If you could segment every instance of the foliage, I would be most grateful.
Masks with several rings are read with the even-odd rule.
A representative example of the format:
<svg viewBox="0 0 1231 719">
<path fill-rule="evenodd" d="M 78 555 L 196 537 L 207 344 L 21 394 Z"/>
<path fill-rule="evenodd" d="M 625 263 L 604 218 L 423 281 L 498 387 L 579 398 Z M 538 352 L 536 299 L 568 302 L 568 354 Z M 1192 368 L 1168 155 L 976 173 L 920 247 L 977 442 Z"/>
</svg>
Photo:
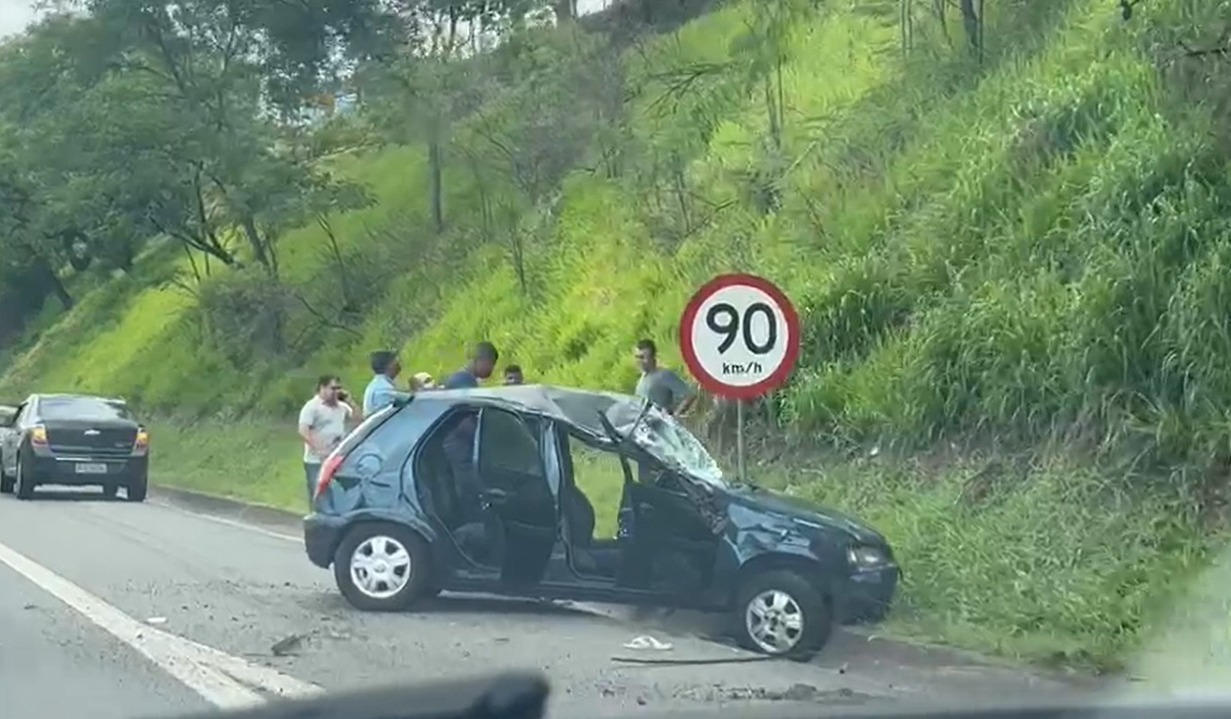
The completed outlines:
<svg viewBox="0 0 1231 719">
<path fill-rule="evenodd" d="M 669 351 L 679 310 L 693 287 L 716 272 L 737 269 L 768 275 L 788 289 L 805 316 L 804 358 L 790 385 L 771 399 L 763 428 L 771 454 L 793 437 L 822 436 L 842 458 L 822 455 L 828 480 L 798 458 L 759 470 L 779 483 L 869 516 L 889 533 L 909 568 L 904 617 L 912 629 L 960 643 L 1107 665 L 1150 634 L 1157 612 L 1216 547 L 1227 473 L 1228 303 L 1223 271 L 1231 256 L 1225 60 L 1182 48 L 1217 46 L 1226 0 L 1149 0 L 1124 24 L 1110 0 L 993 3 L 951 35 L 946 3 L 818 4 L 778 0 L 773 4 L 736 3 L 660 36 L 592 33 L 578 23 L 542 29 L 512 9 L 490 19 L 502 42 L 483 54 L 456 40 L 474 7 L 409 4 L 353 49 L 357 71 L 348 81 L 362 108 L 345 126 L 356 152 L 264 111 L 265 99 L 299 95 L 265 90 L 284 54 L 260 55 L 230 85 L 234 123 L 209 124 L 224 105 L 135 70 L 36 72 L 67 98 L 36 123 L 13 120 L 39 102 L 0 105 L 5 130 L 67 138 L 64 161 L 47 138 L 24 161 L 16 140 L 1 161 L 5 207 L 33 201 L 36 220 L 12 234 L 56 270 L 72 258 L 47 234 L 70 223 L 92 239 L 162 230 L 130 272 L 87 294 L 11 362 L 0 384 L 6 392 L 73 387 L 127 395 L 153 411 L 179 411 L 202 423 L 167 442 L 194 485 L 228 492 L 218 482 L 274 455 L 233 453 L 239 427 L 253 446 L 279 446 L 274 438 L 319 371 L 340 369 L 353 385 L 365 381 L 368 350 L 395 345 L 409 369 L 452 370 L 470 341 L 488 337 L 536 380 L 615 388 L 631 385 L 630 343 L 648 334 Z M 242 268 L 185 281 L 183 274 L 216 240 Z M 243 253 L 229 250 L 254 217 L 277 251 L 275 283 L 251 241 Z M 103 33 L 116 43 L 80 51 L 154 62 L 150 40 Z M 906 461 L 864 462 L 867 448 L 913 450 L 949 448 L 931 467 Z M 193 177 L 214 169 L 235 194 L 196 191 Z M 93 183 L 75 190 L 51 181 L 73 171 Z M 117 97 L 150 113 L 117 120 Z M 204 222 L 190 214 L 192 199 L 210 200 Z M 294 451 L 285 451 L 287 486 L 294 487 Z M 262 485 L 259 498 L 278 502 L 280 488 Z M 354 198 L 348 183 L 362 184 L 370 204 Z M 983 472 L 1010 457 L 1014 471 Z M 117 155 L 141 169 L 128 176 Z M 1065 451 L 1037 451 L 1060 439 Z"/>
</svg>

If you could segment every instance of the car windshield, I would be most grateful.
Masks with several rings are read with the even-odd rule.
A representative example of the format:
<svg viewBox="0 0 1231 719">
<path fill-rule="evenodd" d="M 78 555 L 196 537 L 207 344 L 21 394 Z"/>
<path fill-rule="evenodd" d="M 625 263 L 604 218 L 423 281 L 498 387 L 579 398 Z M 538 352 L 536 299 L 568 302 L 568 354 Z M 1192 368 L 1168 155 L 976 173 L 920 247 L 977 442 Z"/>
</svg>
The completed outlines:
<svg viewBox="0 0 1231 719">
<path fill-rule="evenodd" d="M 647 407 L 645 403 L 619 402 L 608 409 L 607 415 L 613 426 L 621 435 L 632 440 L 636 445 L 666 465 L 692 477 L 710 484 L 722 486 L 725 482 L 723 471 L 698 438 L 683 425 L 668 413 L 653 405 Z"/>
</svg>

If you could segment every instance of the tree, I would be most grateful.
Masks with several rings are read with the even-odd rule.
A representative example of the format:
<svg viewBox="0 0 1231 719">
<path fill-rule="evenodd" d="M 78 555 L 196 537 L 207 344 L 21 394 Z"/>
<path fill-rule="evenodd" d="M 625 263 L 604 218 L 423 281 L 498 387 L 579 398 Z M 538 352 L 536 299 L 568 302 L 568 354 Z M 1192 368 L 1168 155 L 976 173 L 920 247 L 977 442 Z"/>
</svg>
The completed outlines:
<svg viewBox="0 0 1231 719">
<path fill-rule="evenodd" d="M 511 35 L 499 54 L 500 65 L 513 71 L 507 85 L 487 101 L 482 111 L 467 121 L 463 144 L 481 194 L 482 218 L 485 230 L 492 233 L 498 223 L 507 234 L 511 258 L 523 291 L 528 291 L 525 248 L 518 218 L 524 210 L 545 205 L 566 174 L 587 158 L 591 140 L 620 119 L 609 116 L 609 87 L 600 80 L 610 80 L 606 66 L 612 62 L 609 45 L 591 36 L 569 31 L 531 39 L 521 32 Z M 496 184 L 510 188 L 514 191 L 497 194 Z M 487 176 L 494 175 L 500 183 L 493 183 Z"/>
<path fill-rule="evenodd" d="M 474 53 L 484 36 L 500 34 L 523 24 L 526 18 L 545 7 L 545 0 L 402 0 L 395 12 L 398 41 L 387 53 L 376 57 L 359 72 L 360 81 L 372 92 L 371 112 L 393 142 L 423 141 L 428 149 L 429 208 L 435 230 L 442 233 L 446 225 L 443 191 L 443 175 L 453 123 L 457 118 L 481 105 L 486 89 L 473 72 L 475 64 L 462 61 Z"/>
<path fill-rule="evenodd" d="M 201 0 L 171 5 L 147 0 L 92 0 L 84 5 L 91 15 L 75 25 L 83 42 L 57 46 L 80 66 L 103 68 L 80 89 L 80 98 L 46 126 L 82 137 L 69 164 L 75 181 L 47 192 L 73 192 L 81 209 L 93 203 L 101 237 L 162 233 L 232 266 L 240 262 L 230 239 L 235 229 L 251 257 L 271 275 L 277 275 L 275 241 L 293 208 L 316 203 L 299 193 L 322 192 L 333 197 L 330 179 L 294 153 L 272 120 L 292 117 L 308 95 L 328 82 L 328 70 L 341 37 L 373 35 L 363 17 L 364 3 L 309 2 L 291 7 L 262 0 Z"/>
</svg>

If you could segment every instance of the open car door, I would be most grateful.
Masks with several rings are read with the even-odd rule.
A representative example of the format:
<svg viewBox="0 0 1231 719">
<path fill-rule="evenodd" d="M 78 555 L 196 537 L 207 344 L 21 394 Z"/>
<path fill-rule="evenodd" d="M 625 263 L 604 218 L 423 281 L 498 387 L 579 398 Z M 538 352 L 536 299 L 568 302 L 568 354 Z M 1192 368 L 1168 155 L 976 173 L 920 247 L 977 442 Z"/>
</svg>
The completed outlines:
<svg viewBox="0 0 1231 719">
<path fill-rule="evenodd" d="M 648 404 L 624 432 L 619 432 L 605 415 L 601 421 L 621 454 L 637 465 L 636 479 L 627 472 L 620 517 L 622 556 L 617 584 L 624 587 L 680 595 L 694 594 L 707 588 L 712 578 L 715 556 L 723 530 L 718 512 L 707 489 L 655 457 L 634 441 L 633 434 L 643 422 L 652 421 Z"/>
<path fill-rule="evenodd" d="M 484 407 L 480 413 L 474 448 L 474 463 L 480 484 L 481 496 L 487 509 L 497 519 L 500 549 L 498 558 L 502 581 L 516 585 L 536 584 L 541 581 L 558 534 L 558 514 L 555 494 L 549 482 L 542 454 L 540 436 L 542 423 L 502 408 Z"/>
</svg>

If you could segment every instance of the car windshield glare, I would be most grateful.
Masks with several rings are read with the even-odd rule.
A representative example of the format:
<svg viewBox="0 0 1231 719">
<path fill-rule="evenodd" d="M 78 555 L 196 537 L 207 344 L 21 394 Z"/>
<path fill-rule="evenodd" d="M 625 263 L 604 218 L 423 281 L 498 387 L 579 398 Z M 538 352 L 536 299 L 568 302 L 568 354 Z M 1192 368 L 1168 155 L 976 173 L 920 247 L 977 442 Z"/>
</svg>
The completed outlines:
<svg viewBox="0 0 1231 719">
<path fill-rule="evenodd" d="M 656 406 L 643 403 L 620 402 L 613 405 L 606 412 L 607 419 L 620 434 L 630 439 L 640 448 L 669 467 L 701 481 L 721 486 L 725 483 L 722 470 L 697 437 L 671 415 Z"/>
</svg>

